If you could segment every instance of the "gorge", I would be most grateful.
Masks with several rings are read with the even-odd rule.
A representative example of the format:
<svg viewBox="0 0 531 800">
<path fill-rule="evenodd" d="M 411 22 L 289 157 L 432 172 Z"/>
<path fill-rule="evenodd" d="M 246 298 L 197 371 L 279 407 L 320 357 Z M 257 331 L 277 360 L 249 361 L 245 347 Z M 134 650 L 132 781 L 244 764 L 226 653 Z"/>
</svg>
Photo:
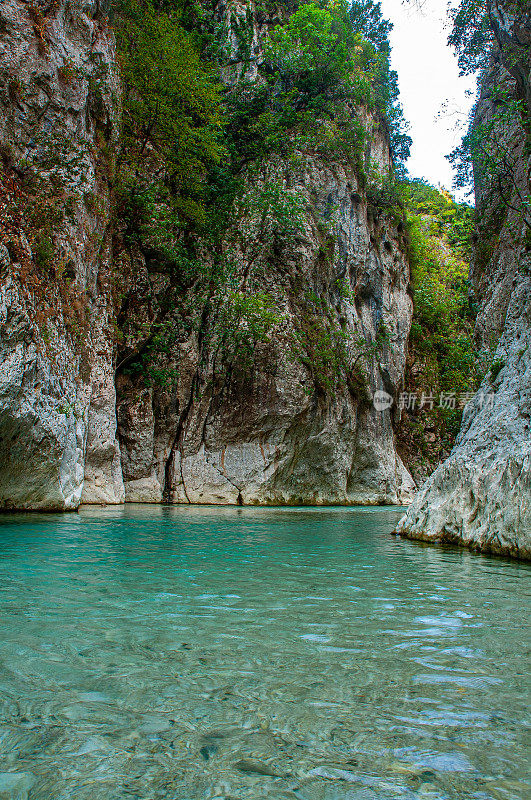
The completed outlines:
<svg viewBox="0 0 531 800">
<path fill-rule="evenodd" d="M 4 0 L 0 4 L 0 706 L 0 800 L 528 800 L 527 679 L 531 518 L 531 388 L 530 13 L 528 0 L 465 0 L 450 7 L 451 40 L 461 71 L 478 77 L 478 93 L 467 133 L 450 157 L 461 192 L 474 184 L 475 206 L 407 172 L 410 139 L 390 58 L 390 26 L 376 0 Z M 432 78 L 433 64 L 418 63 Z"/>
<path fill-rule="evenodd" d="M 467 406 L 454 450 L 442 416 L 428 433 L 399 406 L 403 391 L 423 388 L 413 343 L 429 336 L 435 322 L 415 317 L 433 275 L 417 262 L 416 289 L 411 220 L 396 181 L 407 146 L 389 62 L 388 27 L 372 2 L 321 8 L 311 4 L 214 3 L 207 4 L 40 0 L 34 4 L 9 0 L 0 9 L 2 203 L 0 265 L 0 508 L 73 511 L 81 504 L 122 502 L 288 505 L 408 504 L 431 470 L 398 530 L 410 536 L 463 543 L 491 552 L 528 557 L 531 534 L 529 468 L 529 208 L 528 204 L 529 16 L 525 6 L 486 3 L 494 38 L 484 46 L 498 48 L 476 111 L 482 125 L 497 125 L 500 88 L 519 106 L 502 133 L 517 180 L 496 195 L 476 164 L 477 226 L 470 278 L 479 310 L 473 338 L 489 372 L 480 387 L 471 379 L 454 389 L 480 390 Z M 442 390 L 440 359 L 466 362 L 472 347 L 470 312 L 461 299 L 454 336 L 469 349 L 434 347 L 437 382 Z M 427 436 L 443 444 L 417 464 Z M 503 220 L 494 232 L 486 230 L 493 218 Z M 494 405 L 481 405 L 484 394 L 494 395 Z"/>
</svg>

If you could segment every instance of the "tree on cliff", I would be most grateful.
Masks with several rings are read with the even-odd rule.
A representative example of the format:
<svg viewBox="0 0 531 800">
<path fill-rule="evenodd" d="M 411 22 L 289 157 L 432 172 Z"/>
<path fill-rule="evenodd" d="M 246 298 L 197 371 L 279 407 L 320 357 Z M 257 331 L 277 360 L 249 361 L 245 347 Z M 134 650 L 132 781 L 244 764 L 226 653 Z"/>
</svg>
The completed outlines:
<svg viewBox="0 0 531 800">
<path fill-rule="evenodd" d="M 126 183 L 137 205 L 162 203 L 166 207 L 171 206 L 182 220 L 203 218 L 202 195 L 207 168 L 219 159 L 222 151 L 219 134 L 222 122 L 221 97 L 218 79 L 213 70 L 202 60 L 196 37 L 182 25 L 184 3 L 177 2 L 157 2 L 153 0 L 115 0 L 112 19 L 117 39 L 119 59 L 124 83 L 123 133 L 120 163 L 122 181 Z"/>
<path fill-rule="evenodd" d="M 516 94 L 522 102 L 522 117 L 528 131 L 531 120 L 531 90 L 529 80 L 529 50 L 531 38 L 531 10 L 528 0 L 462 0 L 460 6 L 451 13 L 453 18 L 453 29 L 448 41 L 456 50 L 462 75 L 469 74 L 487 68 L 491 59 L 497 60 L 514 79 L 516 86 Z"/>
<path fill-rule="evenodd" d="M 520 143 L 529 154 L 531 146 L 531 95 L 530 80 L 531 9 L 527 0 L 462 0 L 460 6 L 452 13 L 454 25 L 448 41 L 456 50 L 462 75 L 479 72 L 483 91 L 472 113 L 469 129 L 461 144 L 449 157 L 456 170 L 456 186 L 461 187 L 475 183 L 477 201 L 483 206 L 495 206 L 517 214 L 526 230 L 531 231 L 531 204 L 528 174 L 522 180 Z M 490 100 L 489 114 L 482 113 L 482 100 Z"/>
</svg>

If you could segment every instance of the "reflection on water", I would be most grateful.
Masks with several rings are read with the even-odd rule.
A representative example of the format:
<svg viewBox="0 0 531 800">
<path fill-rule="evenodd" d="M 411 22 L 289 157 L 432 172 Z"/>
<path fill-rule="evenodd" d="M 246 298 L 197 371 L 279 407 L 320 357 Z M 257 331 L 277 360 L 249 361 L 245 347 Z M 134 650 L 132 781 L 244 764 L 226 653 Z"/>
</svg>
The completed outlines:
<svg viewBox="0 0 531 800">
<path fill-rule="evenodd" d="M 389 510 L 130 507 L 123 509 L 85 509 L 78 515 L 19 515 L 0 518 L 0 798 L 39 800 L 194 800 L 198 798 L 297 798 L 304 800 L 521 800 L 528 797 L 524 736 L 526 721 L 526 625 L 528 609 L 529 566 L 405 541 L 389 536 L 400 512 Z"/>
</svg>

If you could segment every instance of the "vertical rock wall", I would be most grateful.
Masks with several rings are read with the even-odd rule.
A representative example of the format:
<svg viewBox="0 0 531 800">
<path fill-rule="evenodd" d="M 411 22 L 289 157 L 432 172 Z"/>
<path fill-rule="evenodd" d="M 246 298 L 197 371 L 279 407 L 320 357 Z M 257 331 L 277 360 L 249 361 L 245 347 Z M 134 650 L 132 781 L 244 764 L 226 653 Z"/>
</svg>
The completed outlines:
<svg viewBox="0 0 531 800">
<path fill-rule="evenodd" d="M 147 385 L 124 368 L 118 378 L 118 418 L 126 496 L 131 501 L 211 503 L 319 504 L 390 503 L 407 502 L 414 484 L 396 452 L 391 410 L 376 411 L 371 395 L 379 389 L 395 397 L 402 385 L 412 312 L 405 238 L 400 223 L 368 200 L 358 168 L 346 160 L 302 150 L 285 162 L 274 158 L 241 174 L 249 192 L 258 193 L 272 185 L 303 208 L 303 222 L 296 235 L 284 236 L 268 221 L 250 221 L 242 216 L 228 232 L 222 246 L 224 256 L 236 262 L 232 291 L 250 296 L 266 292 L 280 314 L 270 341 L 257 345 L 250 364 L 233 363 L 222 375 L 218 369 L 219 357 L 207 336 L 215 323 L 212 310 L 196 309 L 196 321 L 189 336 L 184 334 L 158 366 L 172 377 L 171 386 Z M 263 38 L 272 21 L 245 4 L 229 3 L 218 8 L 228 27 L 232 53 L 222 74 L 229 87 L 243 78 L 258 80 Z M 137 254 L 124 307 L 129 308 L 125 354 L 135 350 L 134 331 L 144 331 L 171 279 L 157 261 Z M 353 373 L 332 387 L 316 371 L 315 364 L 334 337 L 343 341 Z M 384 175 L 391 166 L 388 138 L 376 119 L 366 116 L 367 144 L 364 163 Z M 247 63 L 239 61 L 234 19 L 253 24 Z M 303 345 L 320 334 L 321 342 L 311 354 Z M 387 335 L 381 347 L 377 343 L 383 329 Z"/>
<path fill-rule="evenodd" d="M 108 182 L 118 130 L 120 88 L 115 63 L 114 39 L 101 15 L 102 2 L 38 0 L 31 4 L 14 0 L 5 0 L 0 7 L 0 403 L 0 508 L 75 509 L 81 501 L 120 502 L 124 499 L 115 414 L 113 313 L 110 301 L 110 195 Z"/>
<path fill-rule="evenodd" d="M 414 486 L 396 453 L 390 410 L 377 411 L 370 402 L 373 392 L 380 389 L 395 396 L 401 387 L 411 318 L 411 302 L 408 292 L 409 272 L 401 232 L 373 212 L 359 193 L 355 172 L 306 159 L 298 175 L 290 172 L 284 181 L 311 205 L 318 218 L 308 215 L 297 242 L 276 255 L 265 241 L 249 275 L 249 255 L 242 252 L 238 283 L 273 297 L 282 317 L 271 342 L 257 351 L 252 367 L 216 385 L 212 353 L 201 347 L 201 331 L 181 343 L 168 365 L 178 376 L 175 390 L 142 389 L 141 385 L 123 375 L 119 380 L 119 428 L 127 499 L 159 501 L 162 495 L 175 502 L 232 503 L 395 503 L 407 500 Z M 299 360 L 294 348 L 301 322 L 310 313 L 305 297 L 318 296 L 337 330 L 344 334 L 352 361 L 360 350 L 370 351 L 383 324 L 390 338 L 381 350 L 359 360 L 367 379 L 366 387 L 343 385 L 331 393 L 319 390 L 312 378 L 312 371 Z M 337 211 L 331 227 L 334 256 L 325 255 L 319 225 L 332 201 Z"/>
<path fill-rule="evenodd" d="M 113 36 L 105 18 L 106 2 L 50 0 L 29 3 L 7 0 L 0 9 L 0 146 L 1 150 L 0 343 L 0 508 L 74 509 L 82 502 L 159 501 L 217 503 L 404 503 L 414 486 L 395 449 L 391 412 L 375 410 L 371 394 L 380 389 L 393 396 L 401 389 L 412 308 L 404 236 L 399 222 L 368 198 L 355 165 L 301 151 L 289 164 L 274 159 L 243 177 L 250 191 L 274 184 L 304 206 L 303 218 L 297 233 L 287 240 L 266 224 L 236 224 L 220 247 L 228 251 L 230 239 L 235 267 L 232 287 L 243 298 L 268 293 L 278 312 L 272 338 L 256 347 L 249 365 L 237 362 L 218 370 L 218 357 L 208 332 L 217 324 L 207 303 L 175 314 L 171 346 L 159 361 L 167 380 L 149 384 L 125 368 L 172 277 L 145 250 L 131 254 L 127 270 L 113 251 L 112 180 L 119 129 L 120 90 Z M 272 21 L 262 13 L 252 15 L 253 35 L 248 63 L 239 62 L 229 14 L 248 15 L 242 4 L 219 5 L 219 16 L 227 19 L 234 52 L 223 75 L 228 84 L 257 75 L 263 37 Z M 365 162 L 384 171 L 391 165 L 386 133 L 375 119 L 365 117 L 368 139 Z M 344 346 L 350 371 L 338 384 L 325 385 L 330 337 Z M 119 321 L 126 334 L 118 353 L 111 289 L 117 281 L 124 296 Z M 117 413 L 114 369 L 118 360 Z M 184 320 L 185 335 L 176 330 Z"/>
<path fill-rule="evenodd" d="M 477 165 L 475 177 L 476 202 L 479 225 L 471 277 L 481 305 L 476 324 L 477 344 L 491 354 L 492 366 L 475 397 L 466 407 L 460 432 L 451 455 L 426 482 L 397 529 L 404 535 L 425 540 L 459 543 L 482 551 L 527 558 L 531 557 L 531 221 L 528 207 L 520 201 L 530 194 L 531 163 L 522 125 L 516 118 L 513 127 L 505 125 L 496 131 L 510 169 L 510 181 L 505 187 L 506 203 Z M 502 14 L 495 18 L 497 39 L 502 47 L 506 41 L 512 42 L 508 69 L 516 74 L 508 74 L 497 57 L 484 78 L 475 124 L 487 124 L 496 112 L 496 96 L 492 88 L 505 82 L 528 107 L 528 120 L 531 116 L 530 71 L 531 25 L 516 26 L 512 19 Z M 507 181 L 501 172 L 501 187 Z"/>
</svg>

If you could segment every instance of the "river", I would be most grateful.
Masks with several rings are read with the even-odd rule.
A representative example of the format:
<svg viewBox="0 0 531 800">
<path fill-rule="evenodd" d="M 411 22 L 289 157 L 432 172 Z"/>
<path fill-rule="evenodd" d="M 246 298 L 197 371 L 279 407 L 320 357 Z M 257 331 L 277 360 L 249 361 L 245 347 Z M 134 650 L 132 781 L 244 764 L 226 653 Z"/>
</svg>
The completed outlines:
<svg viewBox="0 0 531 800">
<path fill-rule="evenodd" d="M 521 800 L 530 796 L 524 738 L 528 718 L 526 690 L 530 565 L 402 540 L 390 534 L 401 512 L 390 508 L 351 509 L 243 508 L 127 506 L 123 508 L 84 508 L 76 515 L 17 514 L 0 517 L 0 799 L 21 800 L 184 800 L 292 798 L 315 800 Z"/>
</svg>

